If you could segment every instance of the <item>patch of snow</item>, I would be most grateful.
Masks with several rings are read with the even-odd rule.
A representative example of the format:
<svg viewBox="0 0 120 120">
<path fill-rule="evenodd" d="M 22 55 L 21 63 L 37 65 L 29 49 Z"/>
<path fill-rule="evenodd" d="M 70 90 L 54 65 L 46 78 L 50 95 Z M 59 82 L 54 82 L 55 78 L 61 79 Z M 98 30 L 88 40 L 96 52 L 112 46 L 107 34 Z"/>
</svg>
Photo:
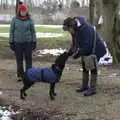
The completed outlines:
<svg viewBox="0 0 120 120">
<path fill-rule="evenodd" d="M 64 35 L 60 33 L 45 33 L 37 32 L 36 36 L 38 37 L 36 38 L 44 38 L 57 37 L 62 37 Z"/>
<path fill-rule="evenodd" d="M 0 24 L 0 27 L 10 27 L 10 24 Z"/>
<path fill-rule="evenodd" d="M 0 33 L 0 37 L 9 37 L 9 33 Z"/>
<path fill-rule="evenodd" d="M 59 33 L 47 33 L 37 32 L 36 35 L 37 38 L 44 38 L 57 37 L 63 37 L 63 34 Z M 0 37 L 7 37 L 8 38 L 9 37 L 9 33 L 0 33 Z"/>
<path fill-rule="evenodd" d="M 36 53 L 38 56 L 43 56 L 49 54 L 54 55 L 52 56 L 56 56 L 60 55 L 60 54 L 65 52 L 67 50 L 65 49 L 60 48 L 58 49 L 49 49 L 37 50 Z"/>
<path fill-rule="evenodd" d="M 9 14 L 0 14 L 0 21 L 9 21 L 10 20 L 12 16 Z"/>
<path fill-rule="evenodd" d="M 35 25 L 35 27 L 39 27 L 52 28 L 62 28 L 62 25 Z"/>
<path fill-rule="evenodd" d="M 0 91 L 0 95 L 4 94 L 2 93 L 4 92 Z"/>
<path fill-rule="evenodd" d="M 107 77 L 116 77 L 117 75 L 117 73 L 112 73 L 112 74 Z"/>
<path fill-rule="evenodd" d="M 98 24 L 101 25 L 104 23 L 104 19 L 102 15 L 99 17 Z"/>
<path fill-rule="evenodd" d="M 35 27 L 39 27 L 52 28 L 62 28 L 62 25 L 43 25 L 35 24 Z M 10 24 L 0 24 L 0 27 L 10 27 Z"/>
<path fill-rule="evenodd" d="M 11 110 L 11 106 L 5 107 L 7 106 L 2 106 L 4 107 L 0 106 L 0 120 L 13 120 L 11 118 L 12 116 L 20 113 L 21 112 L 17 111 L 15 112 L 12 108 Z"/>
<path fill-rule="evenodd" d="M 108 65 L 112 64 L 113 60 L 113 57 L 112 57 L 110 52 L 105 42 L 104 42 L 106 49 L 106 54 L 102 57 L 100 59 L 98 64 L 101 65 Z"/>
<path fill-rule="evenodd" d="M 58 48 L 60 49 L 49 49 L 37 50 L 35 54 L 38 56 L 43 56 L 49 54 L 55 56 L 57 56 L 66 51 L 66 49 Z M 108 65 L 112 64 L 113 60 L 113 59 L 107 47 L 106 50 L 107 51 L 105 55 L 104 56 L 100 58 L 100 60 L 98 64 L 101 65 Z"/>
</svg>

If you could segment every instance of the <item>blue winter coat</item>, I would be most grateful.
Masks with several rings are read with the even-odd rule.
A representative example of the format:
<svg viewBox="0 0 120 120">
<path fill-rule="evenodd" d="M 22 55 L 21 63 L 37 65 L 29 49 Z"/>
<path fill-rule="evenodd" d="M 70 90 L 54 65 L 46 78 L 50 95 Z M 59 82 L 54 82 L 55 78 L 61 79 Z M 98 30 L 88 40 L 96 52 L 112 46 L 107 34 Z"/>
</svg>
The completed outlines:
<svg viewBox="0 0 120 120">
<path fill-rule="evenodd" d="M 76 28 L 76 33 L 75 37 L 76 41 L 76 47 L 80 49 L 80 55 L 83 56 L 92 54 L 92 50 L 93 46 L 94 35 L 96 34 L 96 44 L 95 53 L 97 57 L 98 61 L 100 58 L 100 57 L 104 56 L 104 55 L 106 52 L 105 46 L 103 42 L 99 36 L 94 29 L 92 25 L 87 22 L 84 17 L 80 16 L 81 17 L 76 17 L 77 21 L 78 19 L 79 21 L 81 25 L 81 26 Z"/>
<path fill-rule="evenodd" d="M 53 71 L 52 67 L 44 68 L 37 68 L 33 67 L 29 69 L 28 68 L 27 75 L 27 76 L 30 81 L 37 82 L 44 82 L 51 83 L 58 82 L 58 78 L 54 71 Z"/>
</svg>

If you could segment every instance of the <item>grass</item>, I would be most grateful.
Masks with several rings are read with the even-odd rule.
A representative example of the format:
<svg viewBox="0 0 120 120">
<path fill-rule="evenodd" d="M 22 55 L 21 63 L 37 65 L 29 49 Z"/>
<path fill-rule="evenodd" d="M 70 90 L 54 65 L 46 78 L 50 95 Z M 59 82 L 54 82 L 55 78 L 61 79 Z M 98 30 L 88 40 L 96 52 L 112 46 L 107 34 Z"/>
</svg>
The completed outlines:
<svg viewBox="0 0 120 120">
<path fill-rule="evenodd" d="M 66 33 L 60 28 L 53 28 L 47 27 L 49 28 L 45 27 L 41 27 L 43 26 L 39 27 L 37 25 L 36 30 L 36 32 L 41 32 L 48 33 L 46 32 L 55 33 Z M 9 27 L 0 27 L 0 32 L 4 32 L 2 31 L 6 32 L 9 32 Z"/>
<path fill-rule="evenodd" d="M 120 112 L 119 107 L 120 106 L 119 97 L 120 93 L 119 92 L 119 79 L 115 78 L 116 79 L 109 78 L 111 79 L 99 78 L 98 80 L 97 93 L 95 96 L 85 97 L 84 98 L 83 93 L 77 93 L 76 94 L 75 89 L 79 84 L 79 82 L 81 87 L 82 83 L 82 73 L 75 68 L 79 68 L 79 66 L 71 65 L 65 66 L 70 68 L 70 71 L 64 70 L 60 83 L 56 85 L 56 91 L 58 94 L 55 101 L 54 100 L 54 105 L 58 106 L 62 106 L 70 115 L 73 115 L 73 119 L 71 120 L 116 120 L 114 119 L 119 120 L 120 117 L 119 116 Z M 35 97 L 36 96 L 37 96 L 43 104 L 46 99 L 47 99 L 46 95 L 47 95 L 46 91 L 48 90 L 48 85 L 42 84 L 42 86 L 40 82 L 39 86 L 37 83 L 31 90 L 30 88 L 29 95 L 30 99 L 34 98 L 33 101 L 36 100 Z M 102 73 L 106 72 L 109 74 L 111 74 L 112 70 L 108 68 L 108 69 L 103 67 L 99 69 L 103 72 Z M 46 92 L 41 92 L 41 91 L 45 91 Z"/>
<path fill-rule="evenodd" d="M 37 84 L 29 90 L 28 99 L 33 100 L 37 105 L 42 106 L 46 108 L 56 106 L 56 108 L 60 106 L 61 107 L 62 107 L 69 116 L 73 117 L 74 118 L 70 120 L 114 120 L 118 120 L 120 119 L 119 114 L 120 116 L 120 108 L 119 110 L 120 104 L 119 100 L 120 98 L 120 85 L 119 87 L 120 82 L 119 78 L 116 78 L 98 77 L 97 94 L 94 96 L 87 97 L 87 98 L 83 96 L 83 93 L 77 93 L 76 94 L 75 89 L 79 84 L 82 85 L 82 72 L 78 70 L 81 67 L 77 64 L 73 64 L 75 65 L 70 64 L 66 64 L 66 68 L 69 68 L 69 70 L 65 69 L 62 76 L 60 83 L 56 85 L 56 91 L 58 94 L 55 101 L 54 102 L 50 102 L 48 98 L 47 93 L 49 87 L 48 84 L 44 84 L 40 83 L 40 84 L 41 85 Z M 65 38 L 59 37 L 61 38 L 42 38 L 38 39 L 37 49 L 52 48 L 58 48 L 60 47 L 65 48 L 69 46 L 70 45 L 69 41 L 66 36 Z M 3 42 L 1 40 L 0 48 L 0 56 L 1 54 L 4 56 L 8 56 L 11 54 L 11 50 L 9 48 L 8 39 L 6 38 L 0 38 Z M 109 68 L 105 67 L 99 69 L 101 74 L 101 75 L 106 73 L 109 75 L 113 74 L 111 73 L 116 73 L 120 74 L 119 69 L 115 69 L 113 70 Z M 8 64 L 4 64 L 4 71 L 6 68 L 6 74 L 4 77 L 9 77 L 7 78 L 9 81 L 10 77 L 11 76 L 7 76 L 8 73 L 12 75 L 12 79 L 10 80 L 15 80 L 13 72 L 12 74 L 10 72 L 12 71 L 9 67 L 14 64 L 14 60 L 13 63 L 8 62 Z M 43 63 L 44 60 L 42 58 L 42 62 L 40 61 L 39 60 L 36 64 L 34 61 L 35 66 L 46 66 L 51 65 L 51 63 L 45 64 L 47 63 Z M 47 31 L 54 31 L 55 29 L 50 28 L 46 28 L 40 29 L 36 28 L 37 31 L 42 30 L 45 32 Z M 1 81 L 5 79 L 5 80 L 7 79 L 2 77 L 4 76 L 1 76 Z M 3 75 L 3 68 L 0 73 Z M 62 30 L 59 31 L 63 32 Z M 11 68 L 14 69 L 16 68 Z"/>
<path fill-rule="evenodd" d="M 60 28 L 53 28 L 47 27 L 49 28 L 45 27 L 36 27 L 36 31 L 38 32 L 42 32 L 47 33 L 45 32 L 56 33 L 66 33 Z"/>
<path fill-rule="evenodd" d="M 0 27 L 0 33 L 9 33 L 9 27 Z"/>
<path fill-rule="evenodd" d="M 56 86 L 55 92 L 56 90 L 57 94 L 55 101 L 50 101 L 48 94 L 49 86 L 49 84 L 39 83 L 36 84 L 27 91 L 28 95 L 26 101 L 20 101 L 19 96 L 19 91 L 21 87 L 21 84 L 16 82 L 15 71 L 16 73 L 15 61 L 13 60 L 8 60 L 4 59 L 6 60 L 1 60 L 0 65 L 0 69 L 1 83 L 1 87 L 4 93 L 3 96 L 7 94 L 9 99 L 5 100 L 9 100 L 18 105 L 22 105 L 21 108 L 24 104 L 24 108 L 28 106 L 32 109 L 35 108 L 43 108 L 46 110 L 58 109 L 62 110 L 62 113 L 64 113 L 72 119 L 68 119 L 70 120 L 120 120 L 120 111 L 119 106 L 120 108 L 120 101 L 119 103 L 120 97 L 120 85 L 119 87 L 120 82 L 119 78 L 113 77 L 115 78 L 108 78 L 105 76 L 104 78 L 99 75 L 97 86 L 97 94 L 93 96 L 85 97 L 84 98 L 83 93 L 77 93 L 75 92 L 75 88 L 80 85 L 81 87 L 82 83 L 82 72 L 77 69 L 81 67 L 80 66 L 75 64 L 66 64 L 66 68 L 65 68 L 60 81 Z M 103 67 L 98 69 L 101 71 L 101 75 L 105 74 L 106 72 L 109 76 L 110 75 L 115 72 L 116 73 L 120 73 L 118 68 L 112 69 L 112 67 Z M 46 62 L 42 60 L 43 61 L 35 61 L 33 62 L 34 66 L 49 66 L 53 63 L 49 62 Z M 67 119 L 58 119 L 61 120 L 69 120 Z M 6 90 L 6 85 L 8 90 L 7 92 Z"/>
<path fill-rule="evenodd" d="M 61 33 L 65 34 L 67 33 L 63 31 L 62 28 L 55 28 L 47 27 L 49 28 L 45 27 L 42 27 L 44 26 L 38 27 L 37 25 L 36 30 L 36 32 L 41 32 L 46 33 L 50 32 L 51 33 Z M 5 33 L 9 32 L 9 27 L 0 27 L 0 32 L 2 33 L 3 32 L 7 32 Z"/>
<path fill-rule="evenodd" d="M 50 38 L 48 39 L 40 39 L 42 40 L 38 39 L 37 42 L 37 50 L 42 49 L 51 49 L 55 48 L 53 49 L 58 48 L 64 48 L 62 49 L 66 48 L 69 48 L 70 42 L 71 41 L 65 40 L 67 41 L 60 39 L 61 40 L 57 39 L 53 38 L 55 39 Z M 2 57 L 12 58 L 12 56 L 8 41 L 8 39 L 2 38 L 0 38 L 0 40 L 2 40 L 0 44 L 0 55 L 4 56 Z"/>
<path fill-rule="evenodd" d="M 69 39 L 69 35 L 68 32 L 63 31 L 62 28 L 51 28 L 47 27 L 49 28 L 43 27 L 36 27 L 35 30 L 36 28 L 36 32 L 49 33 L 58 33 L 63 34 L 63 37 L 53 38 L 49 38 L 53 40 L 54 39 L 59 40 L 63 39 L 61 40 L 68 40 Z M 0 27 L 0 33 L 9 33 L 9 27 Z M 48 39 L 47 37 L 46 39 Z M 40 38 L 40 40 L 41 40 L 41 39 Z M 44 38 L 44 40 L 45 40 L 45 39 Z"/>
<path fill-rule="evenodd" d="M 38 32 L 49 33 L 49 32 L 52 33 L 59 33 L 63 34 L 63 37 L 59 37 L 55 38 L 56 37 L 50 38 L 41 38 L 37 39 L 37 49 L 43 49 L 47 48 L 45 49 L 60 48 L 68 48 L 70 44 L 70 35 L 66 32 L 65 32 L 60 28 L 52 28 L 40 27 L 36 27 L 36 31 Z M 1 54 L 5 56 L 9 56 L 10 55 L 9 53 L 11 52 L 9 46 L 8 42 L 8 38 L 0 38 L 1 43 L 0 46 L 0 54 Z M 9 27 L 0 27 L 0 33 L 9 33 Z"/>
</svg>

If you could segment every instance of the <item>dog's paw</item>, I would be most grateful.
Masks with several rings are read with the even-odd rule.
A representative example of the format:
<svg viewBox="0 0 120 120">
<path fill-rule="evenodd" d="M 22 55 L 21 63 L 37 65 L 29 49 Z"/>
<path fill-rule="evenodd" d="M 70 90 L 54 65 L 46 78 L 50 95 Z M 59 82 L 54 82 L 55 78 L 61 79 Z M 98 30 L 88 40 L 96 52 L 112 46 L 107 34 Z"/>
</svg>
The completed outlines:
<svg viewBox="0 0 120 120">
<path fill-rule="evenodd" d="M 50 91 L 49 94 L 51 100 L 55 100 L 54 95 L 55 97 L 56 93 L 52 91 Z"/>
<path fill-rule="evenodd" d="M 20 97 L 21 100 L 26 100 L 25 97 L 21 96 Z"/>
<path fill-rule="evenodd" d="M 54 101 L 52 100 L 54 100 L 56 99 L 52 96 L 51 95 L 50 100 Z"/>
<path fill-rule="evenodd" d="M 27 95 L 27 93 L 24 93 L 25 98 Z"/>
<path fill-rule="evenodd" d="M 53 95 L 56 96 L 57 95 L 56 92 L 53 92 Z"/>
<path fill-rule="evenodd" d="M 23 77 L 18 77 L 17 82 L 19 82 L 23 81 Z"/>
<path fill-rule="evenodd" d="M 23 92 L 22 88 L 20 91 L 20 99 L 25 100 L 25 96 L 24 98 L 25 95 L 25 92 Z"/>
</svg>

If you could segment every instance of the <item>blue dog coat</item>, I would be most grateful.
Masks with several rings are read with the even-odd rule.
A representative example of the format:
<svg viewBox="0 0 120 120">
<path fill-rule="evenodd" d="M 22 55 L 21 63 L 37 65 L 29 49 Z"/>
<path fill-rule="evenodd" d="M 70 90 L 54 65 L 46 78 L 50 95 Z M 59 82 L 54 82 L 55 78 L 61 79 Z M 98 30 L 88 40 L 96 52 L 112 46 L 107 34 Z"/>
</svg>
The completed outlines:
<svg viewBox="0 0 120 120">
<path fill-rule="evenodd" d="M 28 68 L 27 75 L 28 79 L 33 82 L 44 82 L 51 83 L 58 82 L 58 78 L 54 71 L 53 71 L 52 67 L 46 68 L 37 68 L 33 67 L 29 69 Z"/>
</svg>

